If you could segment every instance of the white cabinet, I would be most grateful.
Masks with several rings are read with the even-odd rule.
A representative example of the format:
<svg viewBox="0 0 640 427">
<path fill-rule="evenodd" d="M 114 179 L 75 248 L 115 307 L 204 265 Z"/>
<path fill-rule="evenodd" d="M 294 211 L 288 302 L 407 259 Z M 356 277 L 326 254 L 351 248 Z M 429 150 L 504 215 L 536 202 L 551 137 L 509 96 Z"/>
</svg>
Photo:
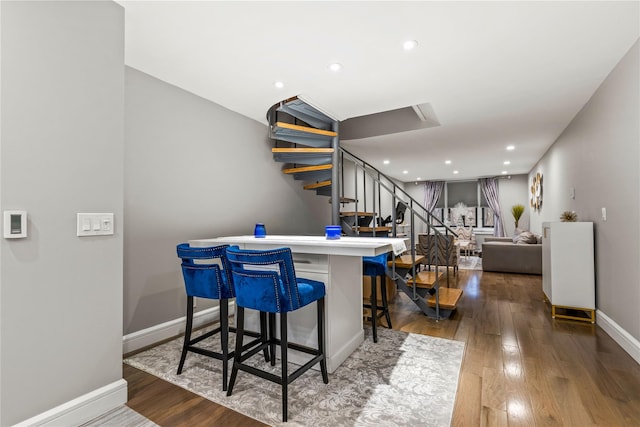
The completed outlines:
<svg viewBox="0 0 640 427">
<path fill-rule="evenodd" d="M 544 222 L 543 227 L 543 290 L 552 307 L 552 317 L 566 318 L 576 320 L 585 320 L 595 324 L 595 285 L 594 260 L 593 222 Z"/>
</svg>

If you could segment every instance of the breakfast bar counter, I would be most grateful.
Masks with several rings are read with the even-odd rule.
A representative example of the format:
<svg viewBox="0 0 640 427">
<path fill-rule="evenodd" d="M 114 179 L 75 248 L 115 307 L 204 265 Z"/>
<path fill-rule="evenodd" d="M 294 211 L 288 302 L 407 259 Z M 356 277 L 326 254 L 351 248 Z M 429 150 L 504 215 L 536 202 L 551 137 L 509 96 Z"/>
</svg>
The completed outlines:
<svg viewBox="0 0 640 427">
<path fill-rule="evenodd" d="M 260 238 L 248 235 L 192 240 L 188 243 L 194 247 L 214 246 L 223 244 L 236 245 L 243 249 L 265 250 L 285 247 L 289 247 L 293 254 L 296 275 L 325 283 L 326 290 L 325 307 L 327 367 L 329 372 L 333 372 L 364 340 L 362 304 L 362 256 L 374 256 L 389 252 L 399 255 L 406 250 L 405 239 L 394 238 L 346 237 L 338 239 L 328 239 L 323 236 L 298 236 L 277 235 Z M 310 305 L 290 314 L 288 331 L 290 341 L 313 347 L 317 345 L 315 305 Z M 306 360 L 306 356 L 290 350 L 290 361 L 299 363 Z M 252 323 L 257 326 L 257 314 Z"/>
</svg>

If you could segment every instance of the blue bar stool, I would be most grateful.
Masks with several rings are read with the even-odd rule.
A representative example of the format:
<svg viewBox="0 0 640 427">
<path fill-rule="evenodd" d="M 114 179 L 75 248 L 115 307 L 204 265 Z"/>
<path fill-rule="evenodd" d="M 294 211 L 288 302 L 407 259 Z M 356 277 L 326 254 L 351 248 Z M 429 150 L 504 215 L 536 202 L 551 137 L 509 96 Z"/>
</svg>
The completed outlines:
<svg viewBox="0 0 640 427">
<path fill-rule="evenodd" d="M 234 352 L 229 352 L 228 339 L 229 331 L 235 332 L 235 328 L 229 328 L 228 307 L 228 300 L 235 297 L 234 289 L 231 284 L 230 273 L 226 256 L 226 249 L 229 245 L 193 248 L 186 243 L 177 244 L 177 256 L 183 260 L 181 264 L 187 297 L 187 311 L 185 333 L 182 352 L 178 368 L 177 375 L 181 375 L 188 351 L 217 359 L 223 361 L 223 390 L 227 390 L 228 363 L 234 356 Z M 220 314 L 220 326 L 191 340 L 193 320 L 193 297 L 219 300 Z M 221 352 L 215 352 L 201 347 L 197 347 L 196 344 L 212 336 L 220 332 L 221 346 Z M 258 338 L 243 346 L 247 348 L 255 346 L 267 340 L 266 315 L 262 315 L 261 320 L 261 330 L 259 334 L 254 332 L 246 333 Z M 269 360 L 267 348 L 264 352 L 265 360 Z M 207 263 L 196 263 L 198 259 Z"/>
<path fill-rule="evenodd" d="M 244 308 L 258 310 L 262 313 L 269 313 L 269 335 L 268 342 L 246 352 L 237 345 L 227 396 L 231 396 L 239 369 L 281 385 L 282 389 L 282 411 L 283 423 L 288 419 L 288 384 L 319 362 L 324 384 L 328 384 L 324 332 L 324 307 L 325 285 L 321 282 L 296 277 L 290 248 L 282 248 L 270 250 L 241 250 L 236 247 L 228 247 L 227 254 L 236 294 L 237 314 L 236 312 L 237 340 L 240 340 L 244 332 Z M 289 342 L 287 334 L 287 314 L 313 302 L 317 303 L 317 349 Z M 271 365 L 275 365 L 275 345 L 281 345 L 281 376 L 275 375 L 245 363 L 251 357 L 263 348 L 270 347 Z M 288 362 L 287 351 L 290 348 L 312 355 L 312 359 L 291 374 L 287 370 Z M 275 337 L 275 313 L 280 313 L 280 340 Z M 269 265 L 275 269 L 267 269 Z"/>
<path fill-rule="evenodd" d="M 387 322 L 388 328 L 392 328 L 387 299 L 386 276 L 388 253 L 376 256 L 368 257 L 363 257 L 363 275 L 371 278 L 371 295 L 369 304 L 363 304 L 363 307 L 371 309 L 372 329 L 373 341 L 377 344 L 377 323 L 378 317 L 384 315 Z M 382 306 L 378 306 L 377 297 L 378 278 L 380 278 L 380 287 Z M 381 312 L 378 314 L 378 309 Z"/>
</svg>

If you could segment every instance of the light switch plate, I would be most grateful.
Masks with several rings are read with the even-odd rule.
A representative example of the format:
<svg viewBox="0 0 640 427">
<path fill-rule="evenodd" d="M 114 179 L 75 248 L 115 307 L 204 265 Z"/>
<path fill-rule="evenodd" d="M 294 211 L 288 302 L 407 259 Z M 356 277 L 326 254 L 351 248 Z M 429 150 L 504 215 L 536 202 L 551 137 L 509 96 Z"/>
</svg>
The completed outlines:
<svg viewBox="0 0 640 427">
<path fill-rule="evenodd" d="M 4 238 L 9 239 L 23 238 L 27 237 L 27 211 L 8 211 L 4 211 L 4 223 L 3 232 Z"/>
<path fill-rule="evenodd" d="M 114 213 L 77 213 L 77 236 L 82 237 L 90 236 L 113 235 L 114 233 Z"/>
</svg>

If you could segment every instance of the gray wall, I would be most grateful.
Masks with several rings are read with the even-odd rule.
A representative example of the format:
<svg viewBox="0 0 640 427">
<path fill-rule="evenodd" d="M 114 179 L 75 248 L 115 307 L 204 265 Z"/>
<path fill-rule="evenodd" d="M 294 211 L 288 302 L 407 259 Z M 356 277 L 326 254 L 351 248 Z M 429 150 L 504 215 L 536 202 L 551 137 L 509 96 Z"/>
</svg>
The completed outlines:
<svg viewBox="0 0 640 427">
<path fill-rule="evenodd" d="M 1 7 L 1 66 L 0 209 L 25 209 L 29 215 L 29 237 L 19 240 L 0 239 L 0 425 L 11 425 L 122 379 L 122 262 L 123 258 L 122 215 L 123 185 L 124 51 L 123 47 L 124 13 L 120 6 L 111 2 L 3 2 Z M 76 212 L 113 212 L 115 216 L 115 236 L 76 238 Z"/>
<path fill-rule="evenodd" d="M 587 103 L 531 172 L 530 178 L 537 172 L 543 173 L 543 202 L 541 212 L 531 214 L 531 228 L 540 232 L 542 221 L 557 221 L 564 210 L 575 210 L 580 221 L 594 221 L 595 233 L 597 307 L 636 339 L 640 340 L 640 288 L 638 284 L 640 257 L 639 248 L 640 226 L 639 208 L 640 188 L 640 123 L 639 44 L 637 41 Z M 604 206 L 607 210 L 607 221 L 602 221 L 601 210 Z M 575 188 L 575 200 L 569 197 L 571 187 Z"/>
<path fill-rule="evenodd" d="M 520 219 L 518 228 L 522 230 L 530 230 L 530 209 L 528 196 L 529 190 L 527 175 L 512 175 L 510 179 L 504 178 L 499 180 L 499 199 L 505 234 L 505 236 L 513 236 L 515 228 L 515 221 L 511 212 L 511 207 L 516 204 L 521 204 L 525 206 L 525 211 Z"/>
<path fill-rule="evenodd" d="M 273 162 L 266 126 L 134 69 L 126 67 L 125 172 L 124 329 L 127 334 L 185 316 L 186 298 L 175 246 L 190 239 L 253 233 L 255 222 L 264 222 L 269 234 L 322 234 L 331 217 L 328 199 L 302 189 L 302 184 L 281 172 L 281 164 Z M 196 311 L 212 306 L 206 300 L 199 300 Z"/>
</svg>

